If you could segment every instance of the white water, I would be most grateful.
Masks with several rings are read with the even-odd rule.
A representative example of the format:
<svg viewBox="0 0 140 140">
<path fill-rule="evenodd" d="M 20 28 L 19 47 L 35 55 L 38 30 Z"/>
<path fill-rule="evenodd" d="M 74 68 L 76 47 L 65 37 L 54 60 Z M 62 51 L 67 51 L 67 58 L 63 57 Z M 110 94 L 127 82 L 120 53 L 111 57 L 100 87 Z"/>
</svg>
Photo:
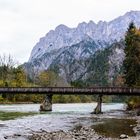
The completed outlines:
<svg viewBox="0 0 140 140">
<path fill-rule="evenodd" d="M 125 115 L 119 112 L 114 110 L 123 110 L 124 108 L 124 104 L 103 104 L 103 112 L 106 112 L 102 115 L 92 115 L 90 114 L 96 106 L 96 104 L 94 103 L 87 103 L 85 104 L 53 104 L 53 111 L 44 114 L 40 114 L 38 110 L 39 110 L 39 104 L 31 104 L 11 105 L 0 105 L 0 111 L 15 112 L 38 112 L 38 114 L 37 115 L 19 118 L 15 120 L 4 121 L 0 121 L 0 124 L 4 124 L 6 126 L 0 128 L 0 140 L 2 140 L 4 136 L 12 136 L 13 134 L 17 134 L 26 135 L 31 134 L 32 131 L 40 131 L 41 129 L 49 131 L 59 130 L 61 129 L 66 130 L 71 129 L 76 125 L 82 124 L 83 125 L 90 125 L 96 123 L 96 121 L 93 121 L 93 118 L 121 116 Z"/>
</svg>

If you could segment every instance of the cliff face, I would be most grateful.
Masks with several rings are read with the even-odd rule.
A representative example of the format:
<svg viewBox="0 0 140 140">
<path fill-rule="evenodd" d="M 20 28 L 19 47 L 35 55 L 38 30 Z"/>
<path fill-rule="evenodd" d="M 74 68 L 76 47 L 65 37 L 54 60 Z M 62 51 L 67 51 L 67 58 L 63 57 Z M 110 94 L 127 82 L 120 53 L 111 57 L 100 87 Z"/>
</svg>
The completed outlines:
<svg viewBox="0 0 140 140">
<path fill-rule="evenodd" d="M 94 83 L 102 83 L 102 81 L 110 83 L 116 75 L 120 71 L 124 57 L 124 53 L 123 50 L 125 46 L 123 42 L 124 36 L 130 22 L 135 22 L 136 26 L 140 27 L 140 11 L 131 11 L 122 16 L 119 17 L 109 22 L 104 22 L 100 21 L 97 25 L 92 20 L 88 23 L 83 22 L 79 24 L 76 28 L 70 28 L 64 25 L 59 25 L 55 30 L 51 30 L 45 37 L 41 38 L 39 42 L 35 46 L 32 51 L 28 62 L 24 64 L 24 67 L 31 76 L 33 72 L 37 73 L 44 70 L 51 69 L 58 72 L 58 74 L 64 77 L 68 82 L 80 80 L 85 81 L 90 81 Z M 99 79 L 95 81 L 92 79 Z"/>
</svg>

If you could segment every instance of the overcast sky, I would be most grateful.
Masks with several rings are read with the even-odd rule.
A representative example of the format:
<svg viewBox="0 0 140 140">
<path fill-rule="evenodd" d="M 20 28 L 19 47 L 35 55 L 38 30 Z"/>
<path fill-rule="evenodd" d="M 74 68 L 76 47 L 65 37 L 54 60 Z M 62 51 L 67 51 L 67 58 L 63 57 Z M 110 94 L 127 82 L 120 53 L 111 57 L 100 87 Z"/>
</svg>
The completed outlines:
<svg viewBox="0 0 140 140">
<path fill-rule="evenodd" d="M 10 54 L 17 60 L 21 63 L 28 61 L 31 51 L 34 46 L 39 40 L 39 38 L 43 37 L 49 30 L 53 29 L 60 24 L 64 24 L 70 27 L 76 27 L 78 23 L 85 21 L 86 22 L 92 20 L 97 23 L 100 19 L 101 20 L 109 21 L 121 15 L 122 15 L 131 10 L 140 10 L 140 0 L 0 0 L 0 55 L 6 54 Z"/>
</svg>

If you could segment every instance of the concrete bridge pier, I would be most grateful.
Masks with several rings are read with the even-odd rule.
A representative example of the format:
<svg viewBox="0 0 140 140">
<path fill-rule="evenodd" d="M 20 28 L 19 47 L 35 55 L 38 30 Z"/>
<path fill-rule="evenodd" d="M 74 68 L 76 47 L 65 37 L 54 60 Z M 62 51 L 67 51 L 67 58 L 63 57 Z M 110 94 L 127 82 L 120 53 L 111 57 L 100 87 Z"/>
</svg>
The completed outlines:
<svg viewBox="0 0 140 140">
<path fill-rule="evenodd" d="M 46 95 L 45 99 L 41 105 L 40 106 L 40 111 L 52 111 L 52 95 Z"/>
<path fill-rule="evenodd" d="M 97 106 L 92 114 L 102 114 L 102 95 L 99 95 L 97 101 Z"/>
</svg>

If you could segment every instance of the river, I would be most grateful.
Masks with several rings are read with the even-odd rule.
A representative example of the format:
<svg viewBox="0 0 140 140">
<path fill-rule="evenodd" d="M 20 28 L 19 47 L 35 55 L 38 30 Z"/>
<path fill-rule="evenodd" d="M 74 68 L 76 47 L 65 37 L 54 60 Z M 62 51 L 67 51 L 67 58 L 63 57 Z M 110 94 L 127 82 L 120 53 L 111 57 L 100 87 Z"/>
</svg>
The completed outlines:
<svg viewBox="0 0 140 140">
<path fill-rule="evenodd" d="M 9 105 L 0 105 L 0 111 L 5 112 L 33 112 L 36 114 L 28 116 L 20 117 L 19 117 L 13 120 L 8 120 L 4 121 L 0 120 L 0 140 L 1 140 L 6 136 L 11 136 L 15 134 L 25 136 L 29 135 L 34 131 L 47 130 L 45 131 L 65 130 L 65 131 L 81 126 L 90 126 L 94 128 L 97 132 L 106 136 L 114 137 L 118 137 L 120 134 L 125 132 L 128 133 L 133 136 L 134 134 L 132 130 L 133 129 L 128 127 L 133 124 L 136 123 L 132 120 L 126 120 L 129 114 L 125 114 L 125 105 L 120 103 L 110 103 L 106 104 L 106 103 L 103 104 L 103 108 L 102 110 L 104 113 L 100 115 L 96 115 L 90 114 L 96 106 L 96 103 L 80 103 L 78 104 L 53 104 L 53 110 L 52 112 L 42 113 L 40 115 L 39 108 L 40 104 L 31 104 Z M 104 126 L 108 126 L 109 132 L 105 131 L 106 127 Z M 116 131 L 116 127 L 120 131 L 118 132 Z M 113 124 L 110 126 L 109 128 L 109 124 Z M 111 135 L 107 135 L 111 133 L 113 134 Z M 115 133 L 119 133 L 116 136 Z"/>
</svg>

